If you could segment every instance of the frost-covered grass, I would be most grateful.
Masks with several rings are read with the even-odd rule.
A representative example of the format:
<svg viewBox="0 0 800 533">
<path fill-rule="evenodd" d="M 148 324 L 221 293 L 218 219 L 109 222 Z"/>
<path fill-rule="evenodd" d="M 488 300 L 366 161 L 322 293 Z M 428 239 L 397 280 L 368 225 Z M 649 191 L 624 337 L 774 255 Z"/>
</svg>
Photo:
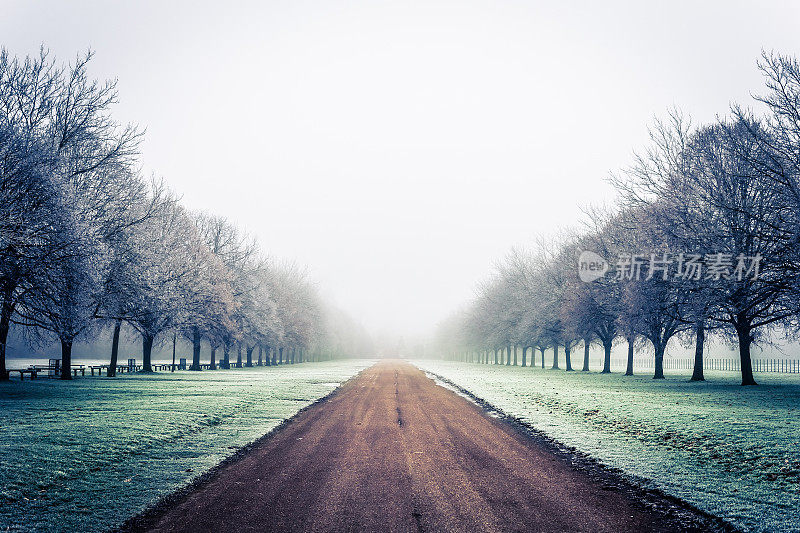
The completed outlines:
<svg viewBox="0 0 800 533">
<path fill-rule="evenodd" d="M 625 377 L 618 373 L 607 375 L 602 374 L 435 361 L 416 361 L 417 366 L 452 381 L 509 414 L 517 417 L 561 442 L 574 447 L 685 500 L 744 529 L 755 531 L 800 531 L 800 424 L 797 417 L 800 406 L 800 376 L 787 374 L 757 374 L 758 387 L 741 387 L 739 374 L 707 371 L 705 383 L 689 383 L 687 374 L 667 373 L 667 380 L 654 380 L 649 376 Z"/>
<path fill-rule="evenodd" d="M 123 374 L 116 378 L 80 378 L 68 382 L 44 379 L 0 384 L 0 531 L 103 531 L 117 525 L 216 464 L 242 446 L 258 438 L 301 409 L 324 395 L 372 363 L 364 359 L 220 371 L 161 373 L 151 375 Z"/>
</svg>

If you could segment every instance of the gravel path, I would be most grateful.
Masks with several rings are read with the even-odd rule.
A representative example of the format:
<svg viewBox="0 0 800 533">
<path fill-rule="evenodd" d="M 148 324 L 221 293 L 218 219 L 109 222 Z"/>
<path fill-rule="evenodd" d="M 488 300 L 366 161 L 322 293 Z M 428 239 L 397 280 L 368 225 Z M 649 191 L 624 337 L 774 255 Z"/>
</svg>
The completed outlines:
<svg viewBox="0 0 800 533">
<path fill-rule="evenodd" d="M 156 531 L 466 531 L 591 531 L 595 532 L 658 531 L 684 529 L 663 513 L 642 504 L 632 493 L 601 483 L 499 419 L 489 416 L 483 409 L 427 378 L 425 374 L 408 363 L 384 361 L 366 370 L 323 401 L 306 410 L 281 429 L 256 444 L 238 460 L 227 463 L 179 499 L 129 523 L 129 529 Z"/>
</svg>

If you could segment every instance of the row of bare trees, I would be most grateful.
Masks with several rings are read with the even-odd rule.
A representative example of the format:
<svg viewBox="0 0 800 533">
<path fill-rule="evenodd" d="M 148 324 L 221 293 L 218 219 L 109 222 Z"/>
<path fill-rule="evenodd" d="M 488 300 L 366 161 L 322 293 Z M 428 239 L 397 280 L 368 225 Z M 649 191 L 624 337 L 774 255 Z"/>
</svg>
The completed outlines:
<svg viewBox="0 0 800 533">
<path fill-rule="evenodd" d="M 254 239 L 225 219 L 203 213 L 188 212 L 161 181 L 141 179 L 138 160 L 141 131 L 117 123 L 110 112 L 118 97 L 114 81 L 96 82 L 86 73 L 93 54 L 82 55 L 71 65 L 60 65 L 43 49 L 36 57 L 17 58 L 0 50 L 0 379 L 7 379 L 6 345 L 11 325 L 21 325 L 30 342 L 61 342 L 63 378 L 69 379 L 73 343 L 91 339 L 103 327 L 114 328 L 109 375 L 115 375 L 122 324 L 127 324 L 141 335 L 144 371 L 152 371 L 152 346 L 170 335 L 187 337 L 194 345 L 192 369 L 200 369 L 201 342 L 210 345 L 210 367 L 226 366 L 234 348 L 240 362 L 243 349 L 249 365 L 256 347 L 267 364 L 356 350 L 364 335 L 338 329 L 356 327 L 325 307 L 302 269 L 266 259 Z"/>
<path fill-rule="evenodd" d="M 778 333 L 796 339 L 800 304 L 800 66 L 795 58 L 765 52 L 758 64 L 766 80 L 766 94 L 755 98 L 763 113 L 735 105 L 729 114 L 710 124 L 695 125 L 677 110 L 651 128 L 651 142 L 626 170 L 613 174 L 611 180 L 620 192 L 620 203 L 612 209 L 593 210 L 586 228 L 539 241 L 533 251 L 514 250 L 497 267 L 491 279 L 482 285 L 470 307 L 444 323 L 439 330 L 439 346 L 452 357 L 498 363 L 517 364 L 518 350 L 524 367 L 529 348 L 533 365 L 536 351 L 554 350 L 554 369 L 559 367 L 559 348 L 564 349 L 566 370 L 572 370 L 572 351 L 583 346 L 583 370 L 588 370 L 589 348 L 594 342 L 604 348 L 603 372 L 610 372 L 612 345 L 619 340 L 628 342 L 627 374 L 633 374 L 634 351 L 646 346 L 655 356 L 655 378 L 663 378 L 663 357 L 670 340 L 678 338 L 695 343 L 694 380 L 703 380 L 703 352 L 709 334 L 738 344 L 743 385 L 754 385 L 750 348 L 754 342 L 767 342 Z M 580 269 L 597 271 L 596 279 L 581 280 Z"/>
</svg>

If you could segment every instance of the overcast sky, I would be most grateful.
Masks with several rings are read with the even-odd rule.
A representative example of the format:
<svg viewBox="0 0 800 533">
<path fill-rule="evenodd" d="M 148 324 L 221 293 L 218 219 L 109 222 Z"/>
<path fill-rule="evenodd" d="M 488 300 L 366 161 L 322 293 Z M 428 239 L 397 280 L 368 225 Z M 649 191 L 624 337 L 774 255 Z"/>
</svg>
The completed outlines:
<svg viewBox="0 0 800 533">
<path fill-rule="evenodd" d="M 800 2 L 616 2 L 452 1 L 346 1 L 224 2 L 0 2 L 0 43 L 16 56 L 35 52 L 42 42 L 60 59 L 69 60 L 90 46 L 97 53 L 91 69 L 96 78 L 119 78 L 120 101 L 114 115 L 148 130 L 141 157 L 145 170 L 164 177 L 189 206 L 227 216 L 255 233 L 269 254 L 307 264 L 324 294 L 371 330 L 412 337 L 424 333 L 471 296 L 475 285 L 512 246 L 529 244 L 536 235 L 575 223 L 584 205 L 612 201 L 613 193 L 604 180 L 610 171 L 629 164 L 632 150 L 645 144 L 648 122 L 676 104 L 702 122 L 726 111 L 732 101 L 747 102 L 763 85 L 755 63 L 762 48 L 800 55 Z"/>
</svg>

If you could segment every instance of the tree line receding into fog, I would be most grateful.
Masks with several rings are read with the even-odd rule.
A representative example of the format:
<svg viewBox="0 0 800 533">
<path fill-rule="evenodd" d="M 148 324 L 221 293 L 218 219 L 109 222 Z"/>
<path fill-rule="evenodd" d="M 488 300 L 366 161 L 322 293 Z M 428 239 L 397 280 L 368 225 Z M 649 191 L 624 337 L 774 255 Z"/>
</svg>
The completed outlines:
<svg viewBox="0 0 800 533">
<path fill-rule="evenodd" d="M 141 335 L 143 371 L 152 371 L 152 346 L 168 336 L 183 336 L 193 344 L 192 368 L 199 370 L 201 342 L 210 345 L 210 368 L 227 367 L 232 349 L 240 362 L 243 349 L 249 365 L 254 348 L 266 354 L 266 364 L 360 354 L 368 342 L 363 332 L 346 315 L 324 304 L 303 269 L 265 257 L 255 239 L 226 219 L 206 213 L 188 211 L 161 180 L 142 178 L 138 158 L 142 133 L 134 127 L 121 125 L 110 115 L 117 98 L 116 82 L 92 80 L 86 71 L 93 54 L 80 55 L 72 65 L 60 65 L 43 49 L 35 57 L 17 58 L 0 50 L 0 379 L 8 379 L 6 348 L 11 325 L 21 326 L 29 343 L 61 342 L 62 378 L 69 379 L 73 343 L 92 339 L 101 328 L 113 328 L 109 376 L 116 371 L 121 326 L 125 323 Z"/>
<path fill-rule="evenodd" d="M 695 343 L 694 380 L 703 380 L 703 355 L 707 337 L 715 336 L 738 344 L 742 385 L 755 385 L 751 360 L 751 345 L 780 335 L 797 340 L 800 308 L 800 66 L 795 58 L 765 51 L 757 64 L 766 81 L 766 92 L 755 99 L 766 111 L 760 114 L 738 105 L 712 123 L 696 125 L 677 109 L 651 127 L 649 145 L 635 156 L 631 166 L 610 176 L 621 200 L 614 207 L 590 210 L 586 227 L 539 240 L 531 250 L 514 250 L 498 264 L 493 276 L 479 287 L 474 301 L 439 327 L 437 345 L 451 358 L 489 363 L 517 364 L 518 347 L 522 365 L 534 364 L 538 349 L 543 367 L 545 349 L 553 350 L 553 368 L 559 368 L 559 350 L 563 348 L 566 370 L 573 370 L 572 354 L 576 348 L 583 347 L 582 370 L 589 371 L 589 346 L 599 344 L 604 352 L 602 372 L 610 373 L 612 344 L 620 338 L 628 343 L 626 375 L 633 375 L 634 350 L 647 346 L 655 355 L 654 378 L 664 378 L 663 362 L 666 345 L 675 338 Z M 583 280 L 579 274 L 594 270 L 595 275 Z"/>
</svg>

